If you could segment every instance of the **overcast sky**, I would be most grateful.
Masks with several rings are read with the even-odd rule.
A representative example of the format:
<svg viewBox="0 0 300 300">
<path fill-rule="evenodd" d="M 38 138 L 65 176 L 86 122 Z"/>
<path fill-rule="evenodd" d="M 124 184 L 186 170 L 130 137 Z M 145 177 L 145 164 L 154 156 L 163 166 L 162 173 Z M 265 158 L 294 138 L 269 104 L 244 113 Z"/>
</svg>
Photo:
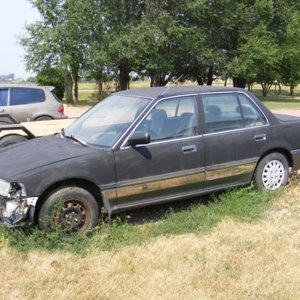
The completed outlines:
<svg viewBox="0 0 300 300">
<path fill-rule="evenodd" d="M 17 37 L 24 32 L 24 28 L 26 24 L 30 24 L 39 19 L 39 15 L 36 9 L 32 8 L 31 4 L 26 0 L 0 0 L 1 5 L 0 16 L 0 31 L 1 35 L 0 52 L 0 75 L 5 75 L 11 73 L 15 74 L 16 78 L 23 77 L 28 77 L 31 75 L 25 72 L 25 67 L 23 59 L 24 53 L 23 48 L 18 43 Z"/>
</svg>

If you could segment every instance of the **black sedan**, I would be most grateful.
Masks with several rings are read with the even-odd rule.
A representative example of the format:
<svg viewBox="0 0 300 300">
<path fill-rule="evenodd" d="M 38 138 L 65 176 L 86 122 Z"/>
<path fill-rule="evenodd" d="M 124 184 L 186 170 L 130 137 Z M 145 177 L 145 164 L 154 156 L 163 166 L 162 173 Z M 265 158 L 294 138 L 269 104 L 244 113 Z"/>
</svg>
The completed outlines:
<svg viewBox="0 0 300 300">
<path fill-rule="evenodd" d="M 237 186 L 248 184 L 253 181 L 257 187 L 272 191 L 288 183 L 290 171 L 300 169 L 300 118 L 274 115 L 254 96 L 242 88 L 192 87 L 167 87 L 122 91 L 114 94 L 91 109 L 65 130 L 56 135 L 39 138 L 5 148 L 0 151 L 0 221 L 9 227 L 22 226 L 28 223 L 37 223 L 42 230 L 49 231 L 61 228 L 86 232 L 97 225 L 101 213 L 109 216 L 115 212 L 169 201 L 173 201 Z"/>
</svg>

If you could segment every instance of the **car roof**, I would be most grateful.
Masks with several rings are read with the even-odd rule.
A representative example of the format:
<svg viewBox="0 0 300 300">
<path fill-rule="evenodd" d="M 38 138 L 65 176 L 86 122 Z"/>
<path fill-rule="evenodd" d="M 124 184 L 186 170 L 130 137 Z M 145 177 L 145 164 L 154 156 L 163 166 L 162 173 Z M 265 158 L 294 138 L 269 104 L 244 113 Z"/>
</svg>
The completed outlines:
<svg viewBox="0 0 300 300">
<path fill-rule="evenodd" d="M 205 86 L 169 86 L 167 87 L 154 87 L 150 88 L 134 89 L 126 90 L 115 93 L 115 94 L 120 95 L 128 96 L 143 97 L 155 99 L 156 98 L 164 98 L 168 97 L 188 94 L 207 93 L 220 92 L 241 91 L 245 92 L 245 90 L 240 88 L 227 87 Z"/>
<path fill-rule="evenodd" d="M 33 84 L 22 84 L 6 83 L 0 83 L 0 88 L 10 88 L 14 87 L 19 88 L 32 88 L 45 89 L 49 89 L 50 91 L 54 89 L 54 87 L 50 86 L 41 86 Z"/>
</svg>

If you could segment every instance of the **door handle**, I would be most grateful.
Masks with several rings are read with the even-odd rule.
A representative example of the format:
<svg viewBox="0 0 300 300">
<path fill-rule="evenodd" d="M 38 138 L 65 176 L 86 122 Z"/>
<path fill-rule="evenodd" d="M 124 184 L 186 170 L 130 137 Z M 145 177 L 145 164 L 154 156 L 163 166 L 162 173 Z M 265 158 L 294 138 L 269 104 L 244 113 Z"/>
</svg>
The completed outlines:
<svg viewBox="0 0 300 300">
<path fill-rule="evenodd" d="M 266 134 L 258 134 L 254 136 L 255 141 L 265 141 L 267 139 Z"/>
<path fill-rule="evenodd" d="M 182 152 L 185 154 L 195 152 L 197 151 L 197 149 L 196 145 L 189 145 L 187 146 L 183 146 L 182 148 Z"/>
</svg>

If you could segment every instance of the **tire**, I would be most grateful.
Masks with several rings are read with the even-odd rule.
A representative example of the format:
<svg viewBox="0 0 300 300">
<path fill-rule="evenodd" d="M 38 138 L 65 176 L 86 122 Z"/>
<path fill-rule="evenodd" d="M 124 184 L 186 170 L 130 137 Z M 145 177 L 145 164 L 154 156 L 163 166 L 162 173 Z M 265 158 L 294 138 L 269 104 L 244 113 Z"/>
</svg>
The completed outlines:
<svg viewBox="0 0 300 300">
<path fill-rule="evenodd" d="M 289 176 L 289 166 L 288 162 L 286 158 L 283 154 L 279 153 L 271 153 L 262 158 L 258 164 L 254 176 L 254 183 L 256 187 L 260 189 L 264 189 L 269 191 L 273 191 L 277 190 L 283 186 L 287 184 Z"/>
<path fill-rule="evenodd" d="M 41 116 L 39 117 L 38 117 L 34 120 L 36 121 L 51 120 L 52 120 L 54 119 L 49 116 Z"/>
<path fill-rule="evenodd" d="M 0 148 L 1 148 L 14 144 L 26 141 L 29 140 L 24 136 L 19 135 L 13 134 L 15 135 L 8 135 L 1 138 L 0 143 Z"/>
<path fill-rule="evenodd" d="M 85 234 L 89 232 L 94 227 L 97 225 L 99 217 L 99 207 L 94 197 L 85 189 L 77 187 L 63 187 L 50 194 L 49 196 L 43 204 L 38 215 L 38 224 L 41 229 L 47 232 L 54 231 L 59 231 L 72 232 L 79 231 Z"/>
</svg>

